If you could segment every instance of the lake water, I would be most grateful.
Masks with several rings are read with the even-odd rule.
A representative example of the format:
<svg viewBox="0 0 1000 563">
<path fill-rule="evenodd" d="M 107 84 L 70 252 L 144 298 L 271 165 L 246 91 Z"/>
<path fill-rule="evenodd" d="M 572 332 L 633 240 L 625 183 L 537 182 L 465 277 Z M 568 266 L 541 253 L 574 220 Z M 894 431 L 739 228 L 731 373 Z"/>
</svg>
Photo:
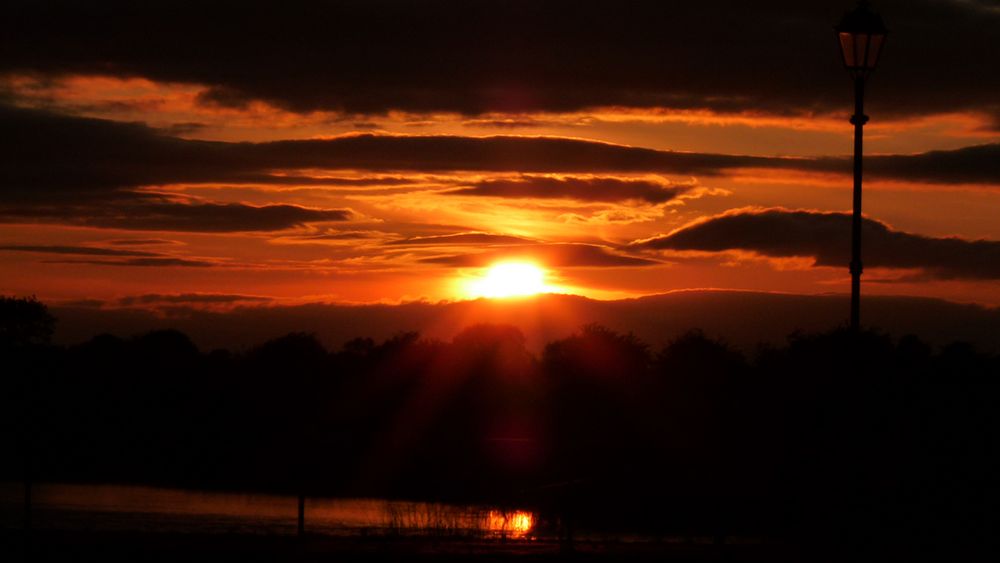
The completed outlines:
<svg viewBox="0 0 1000 563">
<path fill-rule="evenodd" d="M 37 484 L 33 489 L 33 526 L 39 529 L 192 533 L 296 534 L 298 501 L 294 496 L 208 492 L 140 486 L 55 484 Z M 335 535 L 450 535 L 486 538 L 531 539 L 535 517 L 531 512 L 520 510 L 502 510 L 490 507 L 453 505 L 372 499 L 306 499 L 306 530 L 310 533 Z M 5 528 L 20 528 L 23 524 L 23 486 L 19 483 L 0 484 L 0 524 Z"/>
</svg>

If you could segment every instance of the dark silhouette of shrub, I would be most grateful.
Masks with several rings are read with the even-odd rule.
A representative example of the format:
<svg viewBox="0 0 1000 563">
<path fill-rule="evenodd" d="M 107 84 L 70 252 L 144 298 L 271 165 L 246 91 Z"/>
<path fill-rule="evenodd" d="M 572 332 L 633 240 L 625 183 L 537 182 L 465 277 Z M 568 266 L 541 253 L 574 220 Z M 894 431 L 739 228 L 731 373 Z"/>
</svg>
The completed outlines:
<svg viewBox="0 0 1000 563">
<path fill-rule="evenodd" d="M 21 347 L 46 345 L 50 343 L 56 320 L 48 311 L 48 308 L 34 297 L 20 298 L 16 297 L 0 296 L 0 350 Z"/>
</svg>

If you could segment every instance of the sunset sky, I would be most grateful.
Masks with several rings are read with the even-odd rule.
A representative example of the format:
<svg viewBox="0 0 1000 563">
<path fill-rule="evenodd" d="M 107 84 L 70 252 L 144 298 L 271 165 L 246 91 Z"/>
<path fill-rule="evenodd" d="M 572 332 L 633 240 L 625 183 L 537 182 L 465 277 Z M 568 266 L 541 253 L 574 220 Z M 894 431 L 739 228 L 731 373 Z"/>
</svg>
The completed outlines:
<svg viewBox="0 0 1000 563">
<path fill-rule="evenodd" d="M 483 277 L 490 266 L 515 260 L 542 268 L 544 289 L 605 300 L 700 288 L 817 294 L 849 292 L 851 172 L 853 89 L 831 30 L 852 0 L 659 2 L 395 1 L 281 3 L 265 9 L 246 2 L 184 8 L 161 2 L 7 6 L 0 46 L 0 294 L 35 295 L 48 302 L 120 307 L 189 302 L 207 307 L 318 302 L 355 303 L 460 300 L 486 294 Z M 925 296 L 1000 307 L 1000 4 L 994 0 L 885 0 L 874 3 L 892 31 L 867 95 L 864 263 L 865 294 Z"/>
</svg>

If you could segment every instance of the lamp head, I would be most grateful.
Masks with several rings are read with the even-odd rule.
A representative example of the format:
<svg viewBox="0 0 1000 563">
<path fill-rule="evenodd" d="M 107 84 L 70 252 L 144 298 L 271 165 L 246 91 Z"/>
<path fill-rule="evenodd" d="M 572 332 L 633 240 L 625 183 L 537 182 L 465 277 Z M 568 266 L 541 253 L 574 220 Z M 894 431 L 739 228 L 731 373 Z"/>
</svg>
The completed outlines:
<svg viewBox="0 0 1000 563">
<path fill-rule="evenodd" d="M 835 29 L 839 40 L 845 67 L 854 78 L 863 78 L 873 71 L 877 65 L 888 31 L 880 15 L 872 10 L 868 1 L 862 0 L 855 9 L 845 14 Z"/>
</svg>

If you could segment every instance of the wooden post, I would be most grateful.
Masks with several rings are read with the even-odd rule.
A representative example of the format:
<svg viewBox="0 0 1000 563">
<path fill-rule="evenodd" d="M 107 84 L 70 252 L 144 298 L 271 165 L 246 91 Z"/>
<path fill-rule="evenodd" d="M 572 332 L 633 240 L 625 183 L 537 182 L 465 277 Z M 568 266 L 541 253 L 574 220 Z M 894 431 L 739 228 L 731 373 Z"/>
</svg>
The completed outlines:
<svg viewBox="0 0 1000 563">
<path fill-rule="evenodd" d="M 33 561 L 32 528 L 32 477 L 30 473 L 30 460 L 26 464 L 26 472 L 24 484 L 24 524 L 23 547 L 24 551 L 23 556 L 23 561 L 28 562 Z"/>
<path fill-rule="evenodd" d="M 300 537 L 304 535 L 305 531 L 305 494 L 299 494 L 298 499 L 298 511 L 297 528 L 297 532 Z"/>
<path fill-rule="evenodd" d="M 30 476 L 26 476 L 24 483 L 24 530 L 26 534 L 30 534 L 32 527 L 32 482 Z"/>
<path fill-rule="evenodd" d="M 34 455 L 34 428 L 32 415 L 32 401 L 31 384 L 29 380 L 27 390 L 25 420 L 24 448 L 23 452 L 24 458 L 24 496 L 23 500 L 24 504 L 23 524 L 24 528 L 24 561 L 33 561 L 33 537 L 33 505 Z"/>
</svg>

